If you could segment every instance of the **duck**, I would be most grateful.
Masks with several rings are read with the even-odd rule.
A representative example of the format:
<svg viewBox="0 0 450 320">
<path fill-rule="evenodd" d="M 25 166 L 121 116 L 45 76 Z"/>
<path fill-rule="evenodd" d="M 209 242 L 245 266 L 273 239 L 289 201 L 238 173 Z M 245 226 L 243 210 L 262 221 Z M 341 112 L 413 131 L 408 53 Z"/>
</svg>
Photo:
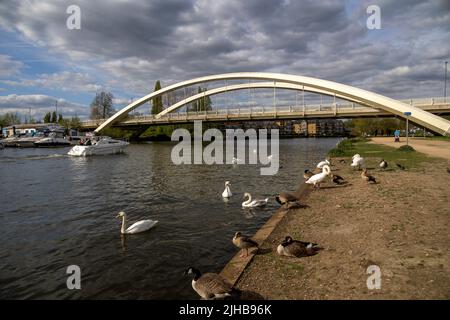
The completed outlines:
<svg viewBox="0 0 450 320">
<path fill-rule="evenodd" d="M 365 160 L 359 154 L 355 154 L 352 158 L 352 161 L 351 166 L 354 167 L 358 167 L 358 170 L 360 170 L 362 165 L 363 167 L 365 164 Z"/>
<path fill-rule="evenodd" d="M 319 173 L 312 176 L 306 181 L 304 182 L 308 184 L 313 184 L 314 188 L 320 188 L 320 184 L 330 173 L 331 175 L 331 170 L 329 166 L 328 165 L 324 165 L 322 168 L 322 173 Z"/>
<path fill-rule="evenodd" d="M 244 197 L 242 198 L 248 198 L 247 200 L 242 203 L 242 207 L 247 208 L 259 207 L 264 206 L 268 203 L 269 198 L 266 198 L 262 200 L 252 200 L 251 194 L 246 192 L 245 194 L 244 192 Z"/>
<path fill-rule="evenodd" d="M 386 162 L 383 158 L 379 164 L 379 166 L 381 170 L 385 170 L 388 166 L 387 160 Z"/>
<path fill-rule="evenodd" d="M 279 195 L 275 196 L 275 200 L 281 205 L 285 205 L 288 207 L 293 203 L 297 205 L 300 205 L 299 199 L 294 195 L 290 193 L 285 192 L 281 192 Z"/>
<path fill-rule="evenodd" d="M 277 253 L 282 256 L 295 257 L 301 257 L 315 255 L 320 249 L 316 243 L 306 242 L 303 241 L 293 240 L 291 236 L 286 236 L 284 240 L 278 245 L 277 249 Z"/>
<path fill-rule="evenodd" d="M 304 172 L 303 176 L 305 180 L 307 180 L 313 176 L 314 175 L 309 169 L 305 169 Z"/>
<path fill-rule="evenodd" d="M 225 198 L 229 198 L 233 195 L 232 194 L 230 187 L 231 185 L 230 181 L 225 181 L 225 189 L 222 194 L 222 197 Z"/>
<path fill-rule="evenodd" d="M 219 299 L 223 299 L 231 296 L 235 293 L 239 292 L 239 290 L 233 288 L 232 284 L 230 283 L 224 278 L 218 274 L 214 273 L 207 273 L 203 274 L 196 268 L 192 267 L 188 267 L 184 274 L 186 275 L 193 276 L 192 287 L 197 294 L 202 298 L 208 300 Z"/>
<path fill-rule="evenodd" d="M 346 183 L 346 182 L 341 176 L 333 174 L 330 175 L 330 176 L 332 180 L 335 184 L 341 185 Z"/>
<path fill-rule="evenodd" d="M 133 234 L 145 232 L 155 226 L 158 222 L 157 220 L 142 220 L 137 222 L 126 228 L 126 216 L 125 212 L 121 211 L 116 217 L 117 218 L 122 218 L 121 234 Z"/>
<path fill-rule="evenodd" d="M 233 244 L 237 247 L 243 250 L 240 256 L 240 257 L 247 257 L 248 255 L 248 249 L 253 248 L 258 248 L 259 244 L 255 241 L 253 240 L 249 237 L 244 235 L 240 232 L 236 232 L 232 240 Z M 244 249 L 246 253 L 244 256 Z"/>
<path fill-rule="evenodd" d="M 371 176 L 373 175 L 368 174 L 368 173 L 367 169 L 364 169 L 361 173 L 361 175 L 362 179 L 370 183 L 370 182 L 377 183 L 375 177 Z"/>
<path fill-rule="evenodd" d="M 327 159 L 325 159 L 325 160 L 318 163 L 316 167 L 320 169 L 322 169 L 323 166 L 326 165 L 330 166 L 330 161 Z"/>
<path fill-rule="evenodd" d="M 406 167 L 400 164 L 396 163 L 396 165 L 399 169 L 404 170 L 406 170 Z"/>
</svg>

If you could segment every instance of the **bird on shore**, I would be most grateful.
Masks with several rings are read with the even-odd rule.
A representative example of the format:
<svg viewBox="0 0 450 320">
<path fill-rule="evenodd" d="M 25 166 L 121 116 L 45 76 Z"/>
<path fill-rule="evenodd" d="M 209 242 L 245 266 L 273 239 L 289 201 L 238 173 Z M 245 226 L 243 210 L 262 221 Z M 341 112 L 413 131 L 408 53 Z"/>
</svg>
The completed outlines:
<svg viewBox="0 0 450 320">
<path fill-rule="evenodd" d="M 305 180 L 307 180 L 313 176 L 314 175 L 309 169 L 305 169 L 304 172 L 303 176 Z"/>
<path fill-rule="evenodd" d="M 373 175 L 368 174 L 368 173 L 367 169 L 365 169 L 361 172 L 361 176 L 363 180 L 369 182 L 367 183 L 374 182 L 372 183 L 377 183 L 375 177 L 371 176 Z"/>
<path fill-rule="evenodd" d="M 332 180 L 335 184 L 340 185 L 347 183 L 341 176 L 333 174 L 330 174 L 330 176 Z"/>
<path fill-rule="evenodd" d="M 386 162 L 383 158 L 379 164 L 379 168 L 380 166 L 381 170 L 385 170 L 388 166 L 387 160 Z"/>
<path fill-rule="evenodd" d="M 235 157 L 233 157 L 232 160 L 232 164 L 238 164 L 241 160 Z"/>
<path fill-rule="evenodd" d="M 331 165 L 329 160 L 327 159 L 325 159 L 325 160 L 318 163 L 316 167 L 320 169 L 322 169 L 323 166 L 326 165 L 330 166 Z"/>
<path fill-rule="evenodd" d="M 268 202 L 269 198 L 267 198 L 259 200 L 258 199 L 252 200 L 252 198 L 251 194 L 246 192 L 245 194 L 244 192 L 244 199 L 247 198 L 247 200 L 242 203 L 242 207 L 247 208 L 252 208 L 265 206 Z"/>
<path fill-rule="evenodd" d="M 158 222 L 157 220 L 142 220 L 137 222 L 126 228 L 126 216 L 125 212 L 121 211 L 116 217 L 117 218 L 122 218 L 121 234 L 134 234 L 144 232 L 150 229 L 155 226 Z"/>
<path fill-rule="evenodd" d="M 400 164 L 396 163 L 396 166 L 401 170 L 406 170 L 406 167 Z"/>
<path fill-rule="evenodd" d="M 365 165 L 365 160 L 359 154 L 355 154 L 352 158 L 352 161 L 351 166 L 353 167 L 357 167 L 359 171 L 361 168 L 361 167 Z"/>
<path fill-rule="evenodd" d="M 202 274 L 197 268 L 189 267 L 183 274 L 193 276 L 192 285 L 193 288 L 200 297 L 207 300 L 216 299 L 223 299 L 232 295 L 241 292 L 237 289 L 234 289 L 231 283 L 230 283 L 224 278 L 218 274 L 214 273 L 208 273 Z"/>
<path fill-rule="evenodd" d="M 293 204 L 300 206 L 300 202 L 298 198 L 294 195 L 290 193 L 285 192 L 281 192 L 279 195 L 275 196 L 275 199 L 280 205 L 285 206 L 290 209 L 290 205 Z"/>
<path fill-rule="evenodd" d="M 223 199 L 224 198 L 228 198 L 232 196 L 232 195 L 230 187 L 231 185 L 230 181 L 225 181 L 225 189 L 222 194 Z"/>
<path fill-rule="evenodd" d="M 278 245 L 277 249 L 277 253 L 282 256 L 295 257 L 302 257 L 314 255 L 318 252 L 321 248 L 315 243 L 293 240 L 291 236 L 286 236 L 284 240 Z"/>
<path fill-rule="evenodd" d="M 310 177 L 305 183 L 309 184 L 313 184 L 314 188 L 320 189 L 320 184 L 331 172 L 331 170 L 329 166 L 328 165 L 324 165 L 322 168 L 322 173 L 316 174 Z"/>
<path fill-rule="evenodd" d="M 253 248 L 258 248 L 259 244 L 248 236 L 244 235 L 240 232 L 236 232 L 232 240 L 233 244 L 237 247 L 241 249 L 242 253 L 241 251 L 240 257 L 247 257 L 248 255 L 248 249 Z M 246 254 L 244 255 L 244 249 Z"/>
<path fill-rule="evenodd" d="M 339 163 L 344 164 L 347 162 L 343 159 L 341 159 L 340 158 Z"/>
</svg>

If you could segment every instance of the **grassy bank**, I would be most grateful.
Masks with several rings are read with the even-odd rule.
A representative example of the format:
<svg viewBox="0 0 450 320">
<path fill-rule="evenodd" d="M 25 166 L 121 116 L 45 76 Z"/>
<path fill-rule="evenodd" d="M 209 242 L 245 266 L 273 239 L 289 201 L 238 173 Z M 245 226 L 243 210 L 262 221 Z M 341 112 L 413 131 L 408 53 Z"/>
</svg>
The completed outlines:
<svg viewBox="0 0 450 320">
<path fill-rule="evenodd" d="M 339 157 L 332 158 L 332 171 L 342 176 L 348 182 L 342 186 L 327 180 L 318 191 L 314 191 L 304 200 L 306 208 L 288 210 L 284 218 L 261 246 L 261 254 L 256 254 L 236 285 L 240 289 L 253 291 L 269 299 L 450 299 L 450 254 L 448 250 L 450 219 L 449 200 L 449 175 L 446 171 L 450 164 L 447 160 L 428 157 L 418 152 L 403 152 L 393 148 L 369 143 L 365 140 L 355 139 L 340 143 L 330 154 L 340 153 Z M 299 258 L 279 257 L 275 248 L 287 234 L 297 239 L 317 243 L 324 249 L 314 256 Z M 378 184 L 369 184 L 361 179 L 360 172 L 350 168 L 351 156 L 357 152 L 365 158 L 370 172 L 377 180 Z M 381 289 L 370 290 L 367 286 L 367 268 L 374 265 L 381 269 Z M 382 171 L 377 167 L 381 157 L 391 163 L 388 170 Z M 408 170 L 399 170 L 394 163 L 402 163 Z M 294 189 L 293 185 L 285 189 Z"/>
</svg>

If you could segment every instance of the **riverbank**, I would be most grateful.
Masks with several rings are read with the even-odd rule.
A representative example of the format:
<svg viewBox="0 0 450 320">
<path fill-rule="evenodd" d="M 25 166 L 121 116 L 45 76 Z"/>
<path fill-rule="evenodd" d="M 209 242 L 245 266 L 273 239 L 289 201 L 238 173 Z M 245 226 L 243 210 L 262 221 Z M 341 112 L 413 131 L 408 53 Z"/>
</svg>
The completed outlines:
<svg viewBox="0 0 450 320">
<path fill-rule="evenodd" d="M 448 246 L 450 242 L 449 230 L 450 212 L 449 175 L 446 168 L 450 166 L 449 160 L 428 157 L 418 152 L 402 152 L 386 146 L 364 142 L 359 142 L 346 149 L 342 157 L 332 159 L 332 170 L 346 179 L 349 183 L 340 187 L 328 181 L 319 191 L 312 192 L 305 199 L 308 208 L 289 210 L 262 244 L 260 254 L 255 255 L 236 283 L 236 287 L 258 293 L 267 299 L 450 299 L 450 252 Z M 324 250 L 315 256 L 297 259 L 277 256 L 276 247 L 287 234 L 299 240 L 317 242 Z M 368 184 L 362 180 L 359 173 L 350 169 L 350 154 L 359 153 L 366 158 L 367 167 L 380 183 Z M 368 276 L 367 267 L 371 265 L 379 266 L 381 271 L 381 289 L 369 290 L 366 283 Z M 377 164 L 384 157 L 390 165 L 387 171 L 380 171 Z M 395 163 L 405 166 L 407 170 L 400 170 Z M 346 160 L 341 164 L 340 159 Z"/>
<path fill-rule="evenodd" d="M 425 154 L 429 156 L 442 158 L 450 160 L 450 140 L 442 139 L 443 140 L 438 139 L 426 138 L 418 137 L 420 138 L 409 138 L 409 145 L 413 147 L 415 150 Z M 376 137 L 372 139 L 371 143 L 381 144 L 397 148 L 402 145 L 406 144 L 406 137 L 401 137 L 399 143 L 394 141 L 394 137 Z"/>
</svg>

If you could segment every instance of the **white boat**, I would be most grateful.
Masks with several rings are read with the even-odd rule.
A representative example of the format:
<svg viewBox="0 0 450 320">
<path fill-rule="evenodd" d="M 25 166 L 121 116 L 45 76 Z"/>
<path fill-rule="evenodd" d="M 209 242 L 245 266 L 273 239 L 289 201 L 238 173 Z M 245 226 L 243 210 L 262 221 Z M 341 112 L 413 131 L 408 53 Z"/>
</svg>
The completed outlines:
<svg viewBox="0 0 450 320">
<path fill-rule="evenodd" d="M 35 142 L 33 144 L 37 147 L 60 147 L 69 146 L 71 145 L 70 141 L 66 140 L 61 132 L 53 131 L 49 133 L 47 137 L 42 138 Z"/>
<path fill-rule="evenodd" d="M 83 156 L 102 155 L 115 154 L 119 153 L 123 153 L 125 148 L 130 144 L 124 141 L 120 140 L 113 139 L 109 137 L 102 137 L 97 142 L 93 142 L 92 145 L 77 145 L 71 148 L 67 155 L 76 156 Z"/>
</svg>

